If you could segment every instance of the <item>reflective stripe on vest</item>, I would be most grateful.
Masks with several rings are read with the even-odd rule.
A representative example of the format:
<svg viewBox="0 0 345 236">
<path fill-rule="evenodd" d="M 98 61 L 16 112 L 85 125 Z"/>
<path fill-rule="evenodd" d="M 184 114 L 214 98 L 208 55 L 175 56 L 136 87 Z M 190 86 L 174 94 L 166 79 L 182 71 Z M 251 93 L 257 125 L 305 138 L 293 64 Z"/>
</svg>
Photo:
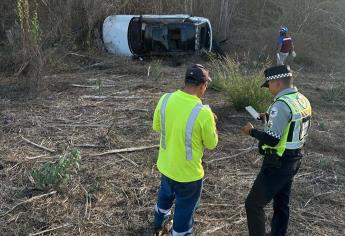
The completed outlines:
<svg viewBox="0 0 345 236">
<path fill-rule="evenodd" d="M 204 106 L 200 103 L 198 103 L 193 109 L 189 117 L 186 128 L 185 135 L 185 140 L 186 156 L 187 160 L 191 160 L 193 159 L 192 152 L 192 133 L 194 125 L 194 124 L 199 113 L 203 107 Z"/>
<path fill-rule="evenodd" d="M 187 160 L 191 160 L 193 159 L 192 148 L 192 133 L 195 122 L 199 113 L 203 107 L 204 106 L 200 103 L 199 103 L 194 106 L 194 107 L 191 112 L 188 119 L 186 128 L 185 133 L 185 140 L 186 158 Z M 165 119 L 165 112 L 168 100 L 171 95 L 171 92 L 164 97 L 162 102 L 160 111 L 161 121 L 161 145 L 163 149 L 166 149 L 166 140 Z"/>
<path fill-rule="evenodd" d="M 163 149 L 166 149 L 166 139 L 165 122 L 165 113 L 166 107 L 168 100 L 171 95 L 171 93 L 168 93 L 163 99 L 161 106 L 160 112 L 161 126 L 161 145 Z"/>
</svg>

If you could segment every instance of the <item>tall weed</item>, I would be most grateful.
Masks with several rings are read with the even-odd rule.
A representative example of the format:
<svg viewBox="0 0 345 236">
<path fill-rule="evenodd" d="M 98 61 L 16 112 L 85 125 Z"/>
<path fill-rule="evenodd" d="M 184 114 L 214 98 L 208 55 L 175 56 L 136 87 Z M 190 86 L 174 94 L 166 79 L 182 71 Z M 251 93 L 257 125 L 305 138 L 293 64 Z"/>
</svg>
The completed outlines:
<svg viewBox="0 0 345 236">
<path fill-rule="evenodd" d="M 228 57 L 223 60 L 216 60 L 212 62 L 213 67 L 212 76 L 213 80 L 211 84 L 211 88 L 224 92 L 226 97 L 233 105 L 236 110 L 240 110 L 250 105 L 256 109 L 261 112 L 265 111 L 270 102 L 271 98 L 270 94 L 267 90 L 260 87 L 264 80 L 263 78 L 262 71 L 258 69 L 255 69 L 249 72 L 244 68 L 241 67 L 241 64 L 232 59 Z"/>
<path fill-rule="evenodd" d="M 17 0 L 17 18 L 20 24 L 21 36 L 21 44 L 20 51 L 22 58 L 22 64 L 17 74 L 20 78 L 20 82 L 23 87 L 31 94 L 35 94 L 41 85 L 40 82 L 41 82 L 43 63 L 42 51 L 40 45 L 41 38 L 40 25 L 38 15 L 38 4 L 36 0 L 31 1 L 27 0 Z"/>
</svg>

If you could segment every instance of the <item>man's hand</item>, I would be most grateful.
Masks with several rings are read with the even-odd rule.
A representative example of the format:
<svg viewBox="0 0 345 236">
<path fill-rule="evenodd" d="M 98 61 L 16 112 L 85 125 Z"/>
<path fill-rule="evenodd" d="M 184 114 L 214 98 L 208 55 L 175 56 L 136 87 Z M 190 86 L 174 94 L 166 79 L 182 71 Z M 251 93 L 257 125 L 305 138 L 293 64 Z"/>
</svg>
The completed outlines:
<svg viewBox="0 0 345 236">
<path fill-rule="evenodd" d="M 251 134 L 251 130 L 255 127 L 249 122 L 244 126 L 243 125 L 242 130 L 246 135 L 250 135 Z"/>
<path fill-rule="evenodd" d="M 259 120 L 264 124 L 267 122 L 266 117 L 266 113 L 259 113 L 259 118 L 260 116 Z"/>
</svg>

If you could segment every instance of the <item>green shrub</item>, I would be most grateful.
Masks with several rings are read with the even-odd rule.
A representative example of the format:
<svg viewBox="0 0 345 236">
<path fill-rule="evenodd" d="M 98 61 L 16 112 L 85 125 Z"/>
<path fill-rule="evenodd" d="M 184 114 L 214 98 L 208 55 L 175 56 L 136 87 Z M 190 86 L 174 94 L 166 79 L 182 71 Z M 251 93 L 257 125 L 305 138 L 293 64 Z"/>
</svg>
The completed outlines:
<svg viewBox="0 0 345 236">
<path fill-rule="evenodd" d="M 267 108 L 271 101 L 271 97 L 268 90 L 260 87 L 264 80 L 263 74 L 260 68 L 253 69 L 249 72 L 241 67 L 240 63 L 237 62 L 230 58 L 226 58 L 223 60 L 216 60 L 212 62 L 212 78 L 213 80 L 210 86 L 214 89 L 219 91 L 223 91 L 226 97 L 233 105 L 236 110 L 244 109 L 245 106 L 251 105 L 260 112 L 264 112 Z"/>
<path fill-rule="evenodd" d="M 55 188 L 59 188 L 66 185 L 70 182 L 71 178 L 70 173 L 74 167 L 79 168 L 79 163 L 81 158 L 79 150 L 75 149 L 69 153 L 61 158 L 56 162 L 48 162 L 39 168 L 32 171 L 32 176 L 38 188 L 44 189 Z"/>
</svg>

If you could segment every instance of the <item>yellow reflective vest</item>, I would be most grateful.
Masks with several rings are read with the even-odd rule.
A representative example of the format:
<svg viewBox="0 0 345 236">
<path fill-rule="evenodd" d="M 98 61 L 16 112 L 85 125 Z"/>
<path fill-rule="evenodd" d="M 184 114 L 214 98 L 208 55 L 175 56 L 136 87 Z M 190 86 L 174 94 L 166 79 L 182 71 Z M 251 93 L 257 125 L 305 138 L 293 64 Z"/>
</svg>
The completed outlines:
<svg viewBox="0 0 345 236">
<path fill-rule="evenodd" d="M 286 149 L 290 150 L 294 150 L 302 148 L 309 130 L 311 122 L 312 109 L 309 100 L 305 96 L 298 92 L 295 92 L 290 94 L 284 95 L 278 98 L 277 101 L 281 101 L 288 105 L 291 111 L 292 115 L 291 119 L 288 125 L 285 129 L 281 138 L 278 144 L 274 147 L 264 144 L 261 149 L 272 149 L 276 150 L 277 155 L 281 157 Z"/>
<path fill-rule="evenodd" d="M 218 138 L 214 116 L 209 106 L 203 105 L 200 99 L 196 96 L 191 95 L 179 90 L 173 93 L 169 93 L 162 96 L 157 105 L 154 113 L 153 124 L 153 129 L 160 133 L 160 146 L 157 167 L 162 174 L 178 182 L 191 182 L 203 178 L 204 172 L 202 165 L 202 160 L 204 148 L 210 149 L 214 149 L 218 142 Z"/>
</svg>

